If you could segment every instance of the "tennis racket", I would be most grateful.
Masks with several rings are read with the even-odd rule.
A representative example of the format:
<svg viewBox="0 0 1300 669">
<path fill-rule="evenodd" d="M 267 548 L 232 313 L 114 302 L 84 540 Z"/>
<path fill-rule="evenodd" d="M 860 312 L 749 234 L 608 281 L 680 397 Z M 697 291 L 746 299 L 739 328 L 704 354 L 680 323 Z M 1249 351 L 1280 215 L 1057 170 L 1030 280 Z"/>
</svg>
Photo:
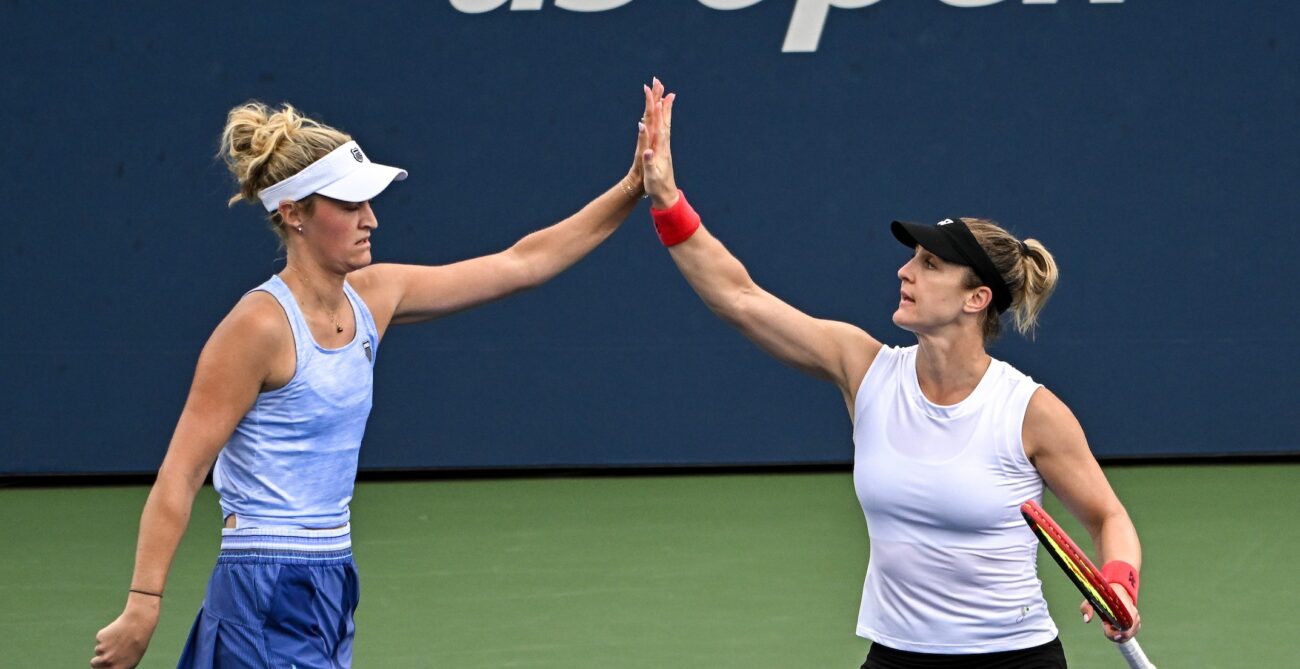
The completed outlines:
<svg viewBox="0 0 1300 669">
<path fill-rule="evenodd" d="M 1124 630 L 1132 626 L 1133 620 L 1128 608 L 1109 586 L 1099 571 L 1086 555 L 1053 519 L 1034 501 L 1030 500 L 1021 505 L 1022 516 L 1039 540 L 1101 618 L 1117 629 Z M 1155 669 L 1142 650 L 1136 639 L 1132 638 L 1116 645 L 1131 669 Z"/>
</svg>

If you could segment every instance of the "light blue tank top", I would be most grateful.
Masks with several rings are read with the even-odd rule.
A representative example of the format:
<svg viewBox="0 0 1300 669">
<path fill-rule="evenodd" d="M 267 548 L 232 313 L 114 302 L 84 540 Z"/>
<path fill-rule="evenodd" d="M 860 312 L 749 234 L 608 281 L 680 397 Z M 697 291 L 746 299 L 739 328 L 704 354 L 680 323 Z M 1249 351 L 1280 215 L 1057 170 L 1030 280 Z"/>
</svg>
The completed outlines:
<svg viewBox="0 0 1300 669">
<path fill-rule="evenodd" d="M 277 275 L 255 288 L 273 295 L 285 311 L 295 340 L 296 364 L 293 378 L 281 388 L 259 394 L 253 406 L 242 419 L 216 460 L 212 476 L 224 516 L 235 514 L 239 528 L 285 528 L 304 529 L 338 527 L 348 522 L 361 440 L 372 404 L 373 369 L 379 338 L 371 313 L 355 291 L 345 282 L 343 287 L 354 314 L 357 335 L 342 348 L 328 349 L 317 344 L 291 291 Z"/>
</svg>

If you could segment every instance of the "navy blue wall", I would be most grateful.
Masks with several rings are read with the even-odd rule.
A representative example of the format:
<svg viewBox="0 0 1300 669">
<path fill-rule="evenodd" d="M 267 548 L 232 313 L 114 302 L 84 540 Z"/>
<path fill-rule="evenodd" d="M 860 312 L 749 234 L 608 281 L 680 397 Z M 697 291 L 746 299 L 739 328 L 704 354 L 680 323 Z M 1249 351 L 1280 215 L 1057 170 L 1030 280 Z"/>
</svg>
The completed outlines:
<svg viewBox="0 0 1300 669">
<path fill-rule="evenodd" d="M 42 3 L 11 0 L 0 4 L 1 279 L 7 300 L 0 335 L 0 473 L 150 471 L 160 463 L 204 339 L 242 293 L 280 268 L 276 244 L 254 207 L 224 205 L 234 187 L 213 155 L 226 110 L 243 100 L 287 101 L 355 135 L 374 159 L 406 167 L 412 176 L 377 199 L 376 260 L 441 263 L 499 250 L 529 231 L 565 216 L 622 177 L 631 159 L 642 82 L 657 73 L 679 94 L 673 132 L 679 180 L 707 221 L 765 287 L 812 314 L 855 322 L 890 344 L 911 343 L 890 321 L 904 251 L 886 231 L 891 218 L 991 217 L 1046 244 L 1059 259 L 1064 279 L 1034 344 L 1008 335 L 994 351 L 1050 386 L 1076 410 L 1100 456 L 1300 452 L 1295 383 L 1300 374 L 1300 305 L 1293 267 L 1300 217 L 1299 3 L 1288 1 L 1148 0 L 1040 3 L 921 0 L 841 1 L 820 20 L 814 0 L 482 1 L 405 0 L 297 3 Z M 437 322 L 393 329 L 379 352 L 376 400 L 361 464 L 369 468 L 708 463 L 841 462 L 851 458 L 850 423 L 837 391 L 772 362 L 705 310 L 659 248 L 642 205 L 623 229 L 579 266 L 537 291 Z"/>
</svg>

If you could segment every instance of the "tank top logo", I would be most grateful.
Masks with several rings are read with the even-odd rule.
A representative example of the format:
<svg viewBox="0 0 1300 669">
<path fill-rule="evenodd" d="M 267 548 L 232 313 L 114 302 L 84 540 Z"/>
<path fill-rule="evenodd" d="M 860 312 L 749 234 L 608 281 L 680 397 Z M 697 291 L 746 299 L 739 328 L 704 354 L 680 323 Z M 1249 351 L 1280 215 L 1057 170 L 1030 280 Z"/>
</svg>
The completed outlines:
<svg viewBox="0 0 1300 669">
<path fill-rule="evenodd" d="M 364 353 L 367 358 L 368 362 L 373 362 L 373 354 L 371 346 L 369 340 L 364 340 L 362 346 Z"/>
</svg>

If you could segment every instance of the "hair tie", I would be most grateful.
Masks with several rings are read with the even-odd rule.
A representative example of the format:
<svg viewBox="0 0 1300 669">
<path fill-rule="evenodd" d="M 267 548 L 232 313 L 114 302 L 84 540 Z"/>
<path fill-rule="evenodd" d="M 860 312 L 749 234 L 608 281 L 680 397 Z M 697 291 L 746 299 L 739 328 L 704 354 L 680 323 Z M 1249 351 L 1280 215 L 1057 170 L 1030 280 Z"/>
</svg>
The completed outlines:
<svg viewBox="0 0 1300 669">
<path fill-rule="evenodd" d="M 1025 242 L 1018 240 L 1019 247 L 1021 252 L 1022 256 L 1028 256 L 1030 251 L 1029 248 Z"/>
</svg>

